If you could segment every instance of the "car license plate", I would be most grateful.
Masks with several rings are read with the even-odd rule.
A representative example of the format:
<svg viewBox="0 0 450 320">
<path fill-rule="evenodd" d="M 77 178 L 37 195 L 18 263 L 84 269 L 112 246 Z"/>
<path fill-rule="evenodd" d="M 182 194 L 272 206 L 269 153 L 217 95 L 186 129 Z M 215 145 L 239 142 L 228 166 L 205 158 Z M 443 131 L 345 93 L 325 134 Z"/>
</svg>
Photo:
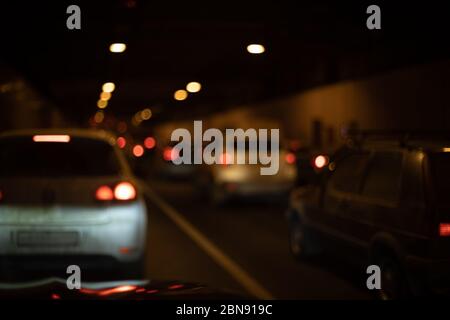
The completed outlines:
<svg viewBox="0 0 450 320">
<path fill-rule="evenodd" d="M 20 246 L 36 247 L 37 246 L 46 246 L 50 247 L 55 246 L 76 246 L 79 240 L 79 236 L 78 232 L 65 231 L 61 232 L 49 231 L 44 231 L 34 232 L 22 231 L 17 233 L 17 245 Z"/>
</svg>

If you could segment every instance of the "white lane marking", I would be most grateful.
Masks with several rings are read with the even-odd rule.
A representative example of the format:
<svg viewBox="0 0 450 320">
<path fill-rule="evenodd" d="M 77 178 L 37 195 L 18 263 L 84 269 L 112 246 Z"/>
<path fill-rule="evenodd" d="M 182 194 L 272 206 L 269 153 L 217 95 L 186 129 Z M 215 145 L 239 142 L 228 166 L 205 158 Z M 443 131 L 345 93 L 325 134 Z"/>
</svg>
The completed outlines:
<svg viewBox="0 0 450 320">
<path fill-rule="evenodd" d="M 162 198 L 158 195 L 148 186 L 144 183 L 142 183 L 144 189 L 146 193 L 150 198 L 160 209 L 164 213 L 188 236 L 202 249 L 218 264 L 226 271 L 251 294 L 257 298 L 267 300 L 275 299 L 273 295 L 260 284 L 249 274 L 241 267 L 222 251 L 204 235 Z"/>
</svg>

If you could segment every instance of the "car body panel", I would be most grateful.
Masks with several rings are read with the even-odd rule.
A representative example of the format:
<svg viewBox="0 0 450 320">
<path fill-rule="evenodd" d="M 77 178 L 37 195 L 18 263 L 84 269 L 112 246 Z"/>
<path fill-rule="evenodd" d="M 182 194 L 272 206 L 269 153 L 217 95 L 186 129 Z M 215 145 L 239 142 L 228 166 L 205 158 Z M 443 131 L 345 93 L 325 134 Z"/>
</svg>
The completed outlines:
<svg viewBox="0 0 450 320">
<path fill-rule="evenodd" d="M 294 164 L 287 164 L 284 159 L 287 153 L 285 150 L 280 150 L 279 157 L 279 169 L 277 173 L 273 175 L 261 175 L 261 168 L 270 165 L 254 164 L 237 164 L 237 154 L 235 155 L 236 159 L 234 164 L 216 164 L 210 165 L 208 170 L 212 180 L 211 182 L 216 186 L 225 187 L 227 191 L 233 194 L 243 196 L 250 195 L 283 194 L 289 191 L 295 184 L 297 177 L 297 172 Z M 249 158 L 248 153 L 246 153 L 245 158 Z"/>
</svg>

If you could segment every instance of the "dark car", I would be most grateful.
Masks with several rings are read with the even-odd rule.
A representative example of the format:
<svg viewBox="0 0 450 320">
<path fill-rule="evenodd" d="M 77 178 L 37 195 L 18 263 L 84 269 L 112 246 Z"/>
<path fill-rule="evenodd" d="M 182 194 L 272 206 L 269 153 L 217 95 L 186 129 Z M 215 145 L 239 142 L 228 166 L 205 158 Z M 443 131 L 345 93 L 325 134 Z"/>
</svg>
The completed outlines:
<svg viewBox="0 0 450 320">
<path fill-rule="evenodd" d="M 392 298 L 445 292 L 450 286 L 450 163 L 450 139 L 444 138 L 411 138 L 407 140 L 386 138 L 378 139 L 367 139 L 363 142 L 344 147 L 337 152 L 319 184 L 297 189 L 291 193 L 290 206 L 287 214 L 290 228 L 290 250 L 298 258 L 303 258 L 334 245 L 335 251 L 348 260 L 365 263 L 365 267 L 374 264 L 380 266 L 382 289 L 377 291 L 381 298 Z"/>
</svg>

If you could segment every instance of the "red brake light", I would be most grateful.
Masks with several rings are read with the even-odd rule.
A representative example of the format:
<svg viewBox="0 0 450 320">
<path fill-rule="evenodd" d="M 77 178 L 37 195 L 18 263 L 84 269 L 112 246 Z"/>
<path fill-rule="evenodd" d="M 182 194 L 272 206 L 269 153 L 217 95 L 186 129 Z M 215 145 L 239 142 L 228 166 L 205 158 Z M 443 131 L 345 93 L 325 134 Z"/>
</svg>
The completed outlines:
<svg viewBox="0 0 450 320">
<path fill-rule="evenodd" d="M 117 142 L 118 147 L 121 149 L 123 149 L 126 145 L 126 139 L 123 137 L 118 137 L 116 142 Z"/>
<path fill-rule="evenodd" d="M 164 160 L 168 161 L 172 160 L 171 159 L 172 148 L 168 147 L 164 149 L 163 156 Z"/>
<path fill-rule="evenodd" d="M 450 236 L 450 223 L 440 223 L 439 230 L 440 236 L 445 237 Z"/>
<path fill-rule="evenodd" d="M 285 161 L 289 164 L 294 164 L 296 160 L 296 157 L 294 153 L 287 153 L 285 157 Z"/>
<path fill-rule="evenodd" d="M 227 153 L 223 153 L 219 159 L 219 163 L 224 165 L 228 165 L 232 163 L 232 159 L 231 155 Z"/>
<path fill-rule="evenodd" d="M 144 141 L 144 144 L 145 148 L 149 149 L 153 149 L 156 145 L 156 141 L 155 138 L 151 137 L 147 137 Z"/>
<path fill-rule="evenodd" d="M 115 187 L 114 192 L 114 196 L 116 200 L 131 200 L 135 198 L 136 198 L 136 190 L 132 184 L 128 182 L 121 182 Z"/>
<path fill-rule="evenodd" d="M 33 137 L 33 141 L 36 142 L 59 142 L 66 143 L 70 142 L 70 136 L 68 135 L 34 135 Z"/>
<path fill-rule="evenodd" d="M 131 183 L 127 182 L 120 182 L 113 188 L 107 185 L 100 186 L 96 191 L 95 196 L 97 200 L 103 201 L 122 200 L 120 201 L 132 200 L 136 198 L 136 189 Z"/>
<path fill-rule="evenodd" d="M 163 156 L 164 160 L 169 161 L 173 161 L 179 157 L 179 153 L 178 149 L 169 147 L 167 147 L 164 149 Z"/>
<path fill-rule="evenodd" d="M 163 154 L 163 156 L 164 160 L 168 161 L 172 160 L 172 148 L 165 148 Z"/>
<path fill-rule="evenodd" d="M 108 186 L 104 185 L 106 186 L 100 186 L 97 190 L 95 195 L 97 200 L 104 201 L 109 201 L 114 199 L 114 195 L 112 189 Z"/>
</svg>

